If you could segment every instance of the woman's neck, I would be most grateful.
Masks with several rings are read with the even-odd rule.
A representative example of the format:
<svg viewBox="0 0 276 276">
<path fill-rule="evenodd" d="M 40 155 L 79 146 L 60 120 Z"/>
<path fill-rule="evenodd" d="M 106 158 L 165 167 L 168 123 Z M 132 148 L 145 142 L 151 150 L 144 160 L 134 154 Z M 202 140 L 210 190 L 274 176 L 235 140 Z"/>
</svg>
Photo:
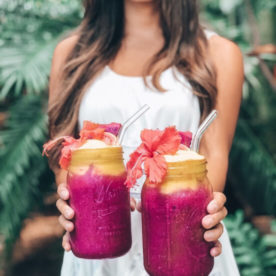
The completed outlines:
<svg viewBox="0 0 276 276">
<path fill-rule="evenodd" d="M 125 35 L 128 36 L 129 34 L 144 32 L 147 30 L 151 32 L 154 30 L 161 30 L 159 23 L 159 14 L 154 4 L 154 1 L 137 2 L 129 0 L 125 0 Z"/>
</svg>

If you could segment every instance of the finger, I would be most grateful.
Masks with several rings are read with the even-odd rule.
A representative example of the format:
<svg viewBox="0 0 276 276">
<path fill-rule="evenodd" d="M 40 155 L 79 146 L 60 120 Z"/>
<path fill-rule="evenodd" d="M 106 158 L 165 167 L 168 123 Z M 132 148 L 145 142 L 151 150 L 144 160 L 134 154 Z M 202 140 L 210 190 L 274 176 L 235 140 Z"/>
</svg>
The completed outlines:
<svg viewBox="0 0 276 276">
<path fill-rule="evenodd" d="M 73 231 L 74 227 L 74 224 L 70 221 L 66 220 L 63 215 L 60 215 L 58 221 L 59 219 L 59 222 L 64 229 L 68 232 L 69 232 Z"/>
<path fill-rule="evenodd" d="M 69 191 L 65 183 L 61 183 L 63 184 L 59 184 L 57 191 L 58 194 L 60 198 L 64 200 L 68 200 L 69 198 Z"/>
<path fill-rule="evenodd" d="M 228 212 L 226 208 L 224 206 L 220 211 L 214 214 L 210 214 L 205 216 L 202 220 L 202 224 L 205 229 L 210 229 L 217 225 L 218 224 L 227 216 Z"/>
<path fill-rule="evenodd" d="M 141 212 L 141 201 L 139 201 L 136 206 L 137 211 Z"/>
<path fill-rule="evenodd" d="M 215 245 L 211 250 L 210 252 L 211 256 L 215 257 L 219 256 L 222 252 L 222 246 L 220 242 L 221 241 L 217 241 L 215 244 Z"/>
<path fill-rule="evenodd" d="M 136 202 L 134 198 L 132 196 L 130 200 L 130 205 L 131 211 L 134 211 L 136 207 Z"/>
<path fill-rule="evenodd" d="M 214 192 L 213 194 L 214 196 L 213 200 L 211 200 L 207 207 L 207 209 L 208 213 L 212 214 L 217 212 L 224 207 L 224 206 L 226 202 L 226 196 L 222 193 L 218 192 Z"/>
<path fill-rule="evenodd" d="M 71 247 L 69 241 L 69 234 L 67 231 L 63 237 L 62 241 L 62 245 L 65 250 L 66 252 L 67 250 L 67 252 L 71 250 Z"/>
<path fill-rule="evenodd" d="M 221 223 L 219 224 L 214 228 L 205 232 L 204 235 L 204 239 L 208 242 L 213 242 L 218 240 L 221 236 L 224 230 L 222 225 Z"/>
<path fill-rule="evenodd" d="M 72 219 L 74 216 L 74 210 L 63 200 L 62 199 L 58 199 L 56 203 L 56 205 L 58 209 L 61 213 L 66 219 Z"/>
</svg>

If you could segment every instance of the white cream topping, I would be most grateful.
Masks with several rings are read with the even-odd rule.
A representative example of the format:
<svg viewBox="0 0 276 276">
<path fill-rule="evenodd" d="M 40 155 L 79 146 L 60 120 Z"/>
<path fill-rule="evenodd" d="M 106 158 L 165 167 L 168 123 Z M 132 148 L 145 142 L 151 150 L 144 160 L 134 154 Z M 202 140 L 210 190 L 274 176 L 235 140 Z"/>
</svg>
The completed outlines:
<svg viewBox="0 0 276 276">
<path fill-rule="evenodd" d="M 77 149 L 93 149 L 100 148 L 113 147 L 110 145 L 108 145 L 104 142 L 100 140 L 94 139 L 88 139 L 82 146 Z"/>
<path fill-rule="evenodd" d="M 177 162 L 191 160 L 201 160 L 205 157 L 193 151 L 189 150 L 178 150 L 175 155 L 164 155 L 165 159 L 168 163 L 173 162 Z"/>
</svg>

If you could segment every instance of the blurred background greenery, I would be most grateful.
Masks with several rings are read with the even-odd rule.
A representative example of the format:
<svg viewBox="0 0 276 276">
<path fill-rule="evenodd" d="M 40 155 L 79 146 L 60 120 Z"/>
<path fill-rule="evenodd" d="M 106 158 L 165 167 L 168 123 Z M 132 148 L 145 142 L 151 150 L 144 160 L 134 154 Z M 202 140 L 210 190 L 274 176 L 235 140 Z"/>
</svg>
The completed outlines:
<svg viewBox="0 0 276 276">
<path fill-rule="evenodd" d="M 0 6 L 0 192 L 0 275 L 58 275 L 62 258 L 60 239 L 62 232 L 57 223 L 55 205 L 55 186 L 52 173 L 48 169 L 47 162 L 41 155 L 42 144 L 47 140 L 47 88 L 52 54 L 56 44 L 81 21 L 82 11 L 80 0 L 1 0 Z M 228 208 L 231 213 L 225 221 L 233 244 L 235 254 L 242 276 L 268 276 L 276 275 L 276 170 L 276 145 L 275 141 L 276 127 L 276 49 L 276 0 L 201 0 L 201 18 L 207 27 L 236 42 L 244 52 L 245 70 L 245 80 L 242 107 L 230 158 L 230 163 L 227 184 Z"/>
</svg>

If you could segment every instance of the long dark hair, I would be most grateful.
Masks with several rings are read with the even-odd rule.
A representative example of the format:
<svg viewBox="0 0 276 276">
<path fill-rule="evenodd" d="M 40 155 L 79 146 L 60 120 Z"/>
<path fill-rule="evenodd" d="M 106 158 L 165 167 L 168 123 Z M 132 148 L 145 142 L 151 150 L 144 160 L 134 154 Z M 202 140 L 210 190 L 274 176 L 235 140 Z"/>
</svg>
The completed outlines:
<svg viewBox="0 0 276 276">
<path fill-rule="evenodd" d="M 50 122 L 49 127 L 51 138 L 62 135 L 70 135 L 77 136 L 78 128 L 78 117 L 80 102 L 87 88 L 100 71 L 113 60 L 120 48 L 124 35 L 124 0 L 84 0 L 85 13 L 81 24 L 76 32 L 78 39 L 77 43 L 68 57 L 62 75 L 61 84 L 57 90 L 52 94 L 57 96 L 49 107 L 49 118 Z M 172 66 L 176 67 L 186 78 L 190 84 L 195 94 L 199 97 L 201 112 L 201 120 L 205 117 L 215 105 L 217 91 L 216 86 L 216 76 L 215 71 L 211 63 L 208 59 L 207 51 L 208 45 L 203 28 L 199 22 L 197 0 L 156 0 L 155 4 L 160 14 L 160 25 L 162 29 L 164 38 L 164 44 L 161 50 L 153 57 L 144 73 L 145 75 L 152 74 L 152 83 L 158 90 L 163 91 L 159 81 L 161 73 L 168 68 Z M 153 66 L 161 60 L 160 66 Z"/>
</svg>

